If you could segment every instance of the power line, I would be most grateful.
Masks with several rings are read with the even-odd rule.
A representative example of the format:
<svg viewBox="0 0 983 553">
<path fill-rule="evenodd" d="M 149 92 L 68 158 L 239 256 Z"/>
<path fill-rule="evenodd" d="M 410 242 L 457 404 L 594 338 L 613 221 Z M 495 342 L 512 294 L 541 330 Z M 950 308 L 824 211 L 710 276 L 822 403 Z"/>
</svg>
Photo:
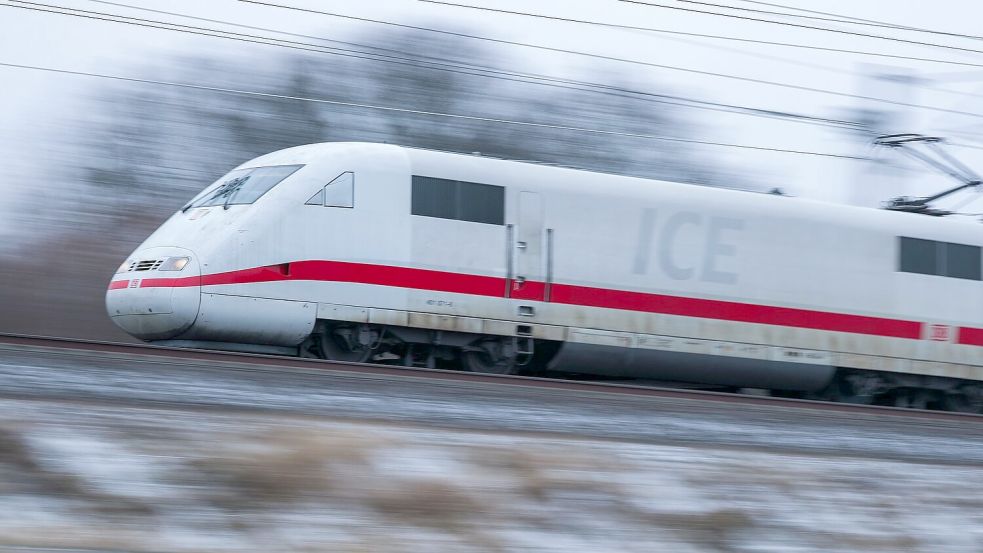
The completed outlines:
<svg viewBox="0 0 983 553">
<path fill-rule="evenodd" d="M 974 49 L 927 42 L 911 40 L 859 32 L 780 21 L 703 10 L 645 2 L 640 0 L 617 0 L 621 2 L 651 7 L 724 17 L 748 21 L 752 21 L 827 32 L 903 43 L 975 53 L 983 53 L 983 50 Z"/>
<path fill-rule="evenodd" d="M 517 72 L 441 60 L 436 62 L 428 62 L 402 56 L 394 56 L 260 36 L 105 13 L 69 8 L 19 0 L 7 0 L 36 7 L 0 4 L 0 7 L 10 7 L 140 26 L 245 42 L 296 49 L 311 52 L 426 68 L 460 74 L 504 80 L 607 95 L 622 98 L 645 101 L 690 108 L 785 120 L 793 122 L 839 126 L 857 126 L 854 122 L 776 111 L 661 94 L 596 83 L 546 76 L 538 74 Z M 112 2 L 92 1 L 134 9 L 143 10 L 234 26 L 241 25 L 225 21 L 201 18 L 173 12 L 154 10 Z M 293 34 L 267 28 L 249 27 L 276 33 Z M 333 42 L 342 42 L 305 35 L 300 36 Z M 343 43 L 367 48 L 377 48 L 353 43 Z M 565 86 L 556 83 L 570 84 L 576 86 Z"/>
<path fill-rule="evenodd" d="M 356 21 L 372 23 L 471 39 L 513 46 L 532 48 L 611 61 L 630 63 L 641 65 L 650 65 L 645 62 L 614 57 L 580 51 L 519 42 L 439 29 L 393 22 L 332 12 L 310 9 L 255 0 L 237 0 L 241 2 L 317 14 Z M 761 44 L 797 47 L 822 50 L 822 47 L 781 43 L 712 35 L 702 35 L 695 33 L 684 33 L 662 29 L 651 29 L 652 32 L 668 33 L 675 33 L 706 38 L 717 38 L 725 40 L 736 40 L 746 42 L 755 42 Z M 896 56 L 901 59 L 960 65 L 976 66 L 978 64 L 923 58 Z M 859 51 L 842 50 L 843 53 L 854 53 L 864 55 L 878 55 L 886 57 L 895 57 L 890 55 Z M 827 49 L 834 52 L 841 51 L 836 49 Z"/>
<path fill-rule="evenodd" d="M 481 65 L 460 63 L 446 58 L 415 55 L 418 59 L 399 56 L 390 56 L 355 50 L 326 47 L 314 44 L 292 41 L 285 41 L 294 44 L 360 54 L 373 55 L 414 62 L 429 60 L 443 67 L 463 68 L 470 71 L 452 71 L 461 74 L 493 78 L 499 78 L 494 75 L 471 73 L 470 70 L 522 78 L 502 80 L 550 86 L 545 83 L 561 83 L 575 85 L 570 87 L 556 86 L 564 89 L 603 94 L 626 99 L 650 101 L 667 105 L 781 120 L 797 123 L 847 127 L 856 127 L 859 123 L 794 113 L 780 110 L 771 110 L 630 89 L 593 82 L 561 78 L 535 73 L 517 72 Z M 106 0 L 88 0 L 96 3 L 236 27 L 262 31 L 332 43 L 401 54 L 406 52 L 400 50 L 284 31 L 267 27 L 259 27 L 222 20 L 194 16 L 182 13 L 148 8 Z M 184 28 L 275 41 L 279 39 L 183 25 L 78 9 L 61 7 L 22 0 L 7 0 L 17 3 L 56 8 L 61 10 L 72 11 Z M 729 49 L 738 53 L 761 56 L 755 53 Z M 959 92 L 939 89 L 942 93 L 965 94 Z M 383 59 L 361 58 L 373 61 L 391 61 Z M 326 54 L 343 55 L 333 51 L 325 51 Z M 542 82 L 527 81 L 526 78 L 546 81 Z M 70 13 L 56 12 L 62 15 L 75 15 Z M 622 92 L 626 94 L 616 94 L 604 91 Z M 171 28 L 153 27 L 167 30 Z M 274 47 L 280 44 L 267 44 Z"/>
<path fill-rule="evenodd" d="M 647 100 L 666 105 L 782 120 L 799 123 L 849 127 L 858 126 L 857 122 L 826 118 L 778 110 L 764 109 L 630 89 L 593 82 L 556 77 L 535 73 L 510 71 L 482 65 L 461 63 L 445 58 L 430 56 L 421 56 L 417 54 L 416 59 L 433 61 L 445 65 L 501 74 L 608 90 L 648 97 L 642 98 L 620 94 L 608 94 L 612 96 L 637 100 Z M 183 13 L 160 10 L 105 0 L 89 0 L 90 2 L 236 27 L 275 33 L 283 35 L 406 55 L 405 51 L 401 50 L 290 32 L 272 28 L 254 26 L 222 20 L 194 16 Z M 982 64 L 875 53 L 791 44 L 784 44 L 788 46 L 867 55 L 977 67 L 983 68 Z M 784 45 L 783 43 L 662 30 L 658 32 L 707 38 L 716 38 L 774 45 Z M 802 63 L 797 61 L 733 49 L 725 49 L 732 52 L 791 63 Z M 813 65 L 819 69 L 844 73 L 849 72 L 833 68 Z M 933 89 L 940 92 L 963 95 L 964 93 L 942 89 Z M 558 87 L 587 92 L 595 91 L 572 87 Z M 357 53 L 372 54 L 353 50 L 342 50 Z M 397 57 L 404 60 L 418 61 L 412 58 Z M 21 0 L 7 0 L 16 2 L 32 4 Z M 538 15 L 509 12 L 523 15 Z M 297 43 L 317 47 L 308 43 Z"/>
<path fill-rule="evenodd" d="M 853 122 L 825 118 L 776 110 L 770 110 L 664 94 L 641 91 L 587 81 L 561 78 L 535 73 L 509 71 L 487 66 L 454 62 L 446 58 L 416 55 L 417 58 L 439 62 L 449 62 L 453 65 L 466 68 L 545 80 L 555 82 L 594 87 L 649 97 L 656 102 L 670 105 L 760 117 L 786 119 L 796 122 L 851 126 L 857 124 Z M 405 50 L 401 50 L 295 33 L 264 27 L 258 27 L 220 20 L 199 17 L 181 13 L 152 9 L 104 0 L 88 0 L 93 2 L 149 12 L 175 16 L 195 20 L 275 33 L 290 36 L 396 53 L 405 54 Z M 634 99 L 646 99 L 622 95 L 615 96 Z M 675 100 L 669 103 L 664 99 Z M 570 87 L 573 90 L 584 90 Z"/>
<path fill-rule="evenodd" d="M 920 27 L 912 27 L 895 23 L 889 23 L 885 21 L 879 21 L 875 19 L 868 19 L 835 13 L 813 10 L 769 2 L 761 2 L 757 0 L 736 0 L 739 2 L 743 2 L 747 4 L 757 4 L 761 6 L 766 6 L 805 13 L 811 13 L 821 15 L 826 15 L 838 18 L 839 22 L 857 24 L 866 23 L 873 27 L 883 27 L 891 29 L 897 29 L 901 31 L 910 31 L 939 34 L 963 38 L 979 39 L 983 38 L 978 36 L 953 33 Z M 809 17 L 807 16 L 798 16 L 794 14 L 787 13 L 783 14 L 788 17 Z"/>
<path fill-rule="evenodd" d="M 765 53 L 753 48 L 744 48 L 733 46 L 729 44 L 703 40 L 696 38 L 688 38 L 666 35 L 655 38 L 661 40 L 683 44 L 689 47 L 714 50 L 740 56 L 745 56 L 779 63 L 790 64 L 802 69 L 812 69 L 854 77 L 862 75 L 856 71 L 846 68 L 841 64 L 836 67 L 812 62 L 804 61 L 801 56 L 794 59 L 790 57 Z"/>
<path fill-rule="evenodd" d="M 168 15 L 199 21 L 214 23 L 248 29 L 275 33 L 293 37 L 310 39 L 327 42 L 390 52 L 405 54 L 402 50 L 373 46 L 310 35 L 290 32 L 271 28 L 254 26 L 222 20 L 189 15 L 182 13 L 155 9 L 104 0 L 87 0 L 91 2 L 159 14 Z M 440 58 L 434 58 L 427 56 L 417 56 L 421 58 L 440 60 Z M 14 2 L 28 3 L 21 0 L 7 0 Z M 126 17 L 121 15 L 117 17 Z"/>
<path fill-rule="evenodd" d="M 427 3 L 516 15 L 613 28 L 710 39 L 802 49 L 904 60 L 972 67 L 983 67 L 983 64 L 914 56 L 907 56 L 861 50 L 844 49 L 803 44 L 753 39 L 722 35 L 688 32 L 660 28 L 635 26 L 570 18 L 533 13 L 462 4 L 445 1 L 431 0 L 418 0 Z"/>
<path fill-rule="evenodd" d="M 979 145 L 960 143 L 947 142 L 947 145 L 955 147 L 967 148 L 972 149 L 979 150 L 983 150 L 983 146 Z"/>
<path fill-rule="evenodd" d="M 596 83 L 556 78 L 535 74 L 512 72 L 470 64 L 447 63 L 445 58 L 434 65 L 405 64 L 417 67 L 424 67 L 468 75 L 492 78 L 610 95 L 635 100 L 645 100 L 676 106 L 787 120 L 794 122 L 840 126 L 858 126 L 856 122 L 817 117 L 774 110 L 766 110 L 633 90 Z M 135 24 L 165 30 L 173 30 L 206 36 L 238 40 L 242 37 L 260 40 L 243 40 L 247 42 L 277 46 L 368 60 L 394 63 L 392 59 L 415 62 L 420 61 L 410 58 L 393 56 L 336 48 L 259 36 L 124 16 L 63 7 L 20 0 L 7 0 L 24 4 L 53 8 L 64 11 L 38 10 L 63 15 L 86 17 L 75 13 L 66 13 L 74 11 L 95 15 L 88 18 L 120 23 Z M 391 51 L 395 50 L 285 32 L 280 30 L 242 25 L 226 21 L 196 17 L 184 14 L 150 9 L 102 0 L 91 0 L 99 3 L 233 26 L 242 27 L 374 49 Z M 520 77 L 519 79 L 483 74 L 487 72 Z M 295 45 L 308 46 L 319 50 L 283 45 L 280 41 Z M 556 85 L 549 82 L 557 82 L 578 85 L 574 87 Z M 605 90 L 622 92 L 643 97 L 614 94 Z M 469 71 L 456 71 L 447 67 L 465 68 Z M 594 87 L 606 90 L 585 89 L 578 86 Z M 338 51 L 365 55 L 345 55 Z M 547 82 L 528 81 L 527 78 L 543 80 Z M 7 7 L 33 8 L 0 4 Z M 379 59 L 365 56 L 377 56 L 390 59 Z M 664 98 L 679 100 L 674 102 Z"/>
<path fill-rule="evenodd" d="M 791 10 L 805 13 L 809 13 L 837 17 L 848 20 L 871 23 L 886 24 L 890 24 L 883 21 L 862 18 L 846 15 L 807 9 L 799 7 L 767 2 L 759 0 L 736 0 L 745 3 L 760 5 Z M 898 25 L 898 28 L 904 28 L 906 27 Z"/>
<path fill-rule="evenodd" d="M 187 83 L 183 83 L 63 69 L 5 62 L 0 62 L 0 67 L 33 70 L 53 73 L 115 80 L 125 82 L 148 84 L 222 93 L 268 98 L 309 102 L 321 104 L 416 115 L 519 126 L 530 128 L 537 128 L 577 132 L 607 136 L 614 136 L 745 149 L 752 150 L 845 159 L 866 160 L 865 157 L 819 152 L 719 142 L 618 131 L 604 130 L 570 126 L 461 114 L 446 113 L 327 99 L 286 95 Z"/>
<path fill-rule="evenodd" d="M 174 23 L 158 21 L 76 9 L 19 0 L 6 0 L 10 2 L 15 2 L 53 9 L 7 4 L 0 4 L 0 7 L 15 8 L 115 23 L 120 23 L 142 27 L 179 32 L 195 35 L 229 39 L 243 42 L 288 48 L 319 53 L 331 54 L 347 57 L 377 61 L 386 61 L 377 57 L 393 57 L 325 46 L 301 43 L 268 37 L 191 26 Z M 333 52 L 335 51 L 356 53 L 364 55 L 356 55 Z M 415 67 L 430 67 L 426 65 L 415 65 Z"/>
<path fill-rule="evenodd" d="M 540 75 L 505 71 L 464 64 L 439 62 L 435 64 L 411 58 L 392 56 L 324 46 L 259 36 L 178 24 L 84 10 L 79 10 L 19 0 L 7 0 L 26 4 L 49 7 L 65 11 L 58 11 L 20 6 L 0 4 L 0 6 L 19 8 L 118 23 L 122 23 L 163 30 L 170 30 L 205 36 L 290 48 L 307 51 L 375 61 L 380 61 L 393 63 L 392 59 L 419 63 L 402 63 L 414 67 L 422 67 L 468 75 L 495 78 L 523 83 L 553 85 L 521 79 L 514 79 L 482 74 L 487 72 L 556 82 L 560 82 L 602 88 L 634 94 L 677 99 L 685 102 L 730 108 L 734 110 L 714 110 L 739 113 L 743 110 L 750 112 L 749 115 L 776 116 L 783 115 L 777 111 L 758 110 L 753 108 L 708 102 L 698 100 L 633 90 L 595 83 L 548 77 Z M 653 101 L 686 107 L 703 108 L 703 106 L 663 101 L 652 99 Z M 149 10 L 194 19 L 205 19 L 172 12 L 162 12 L 158 10 Z M 557 86 L 557 87 L 586 92 L 605 92 L 581 88 Z M 617 94 L 613 96 L 643 100 L 650 99 Z M 437 66 L 465 68 L 470 71 L 457 71 Z M 109 2 L 105 3 L 137 9 L 142 8 Z M 235 26 L 238 24 L 214 20 L 208 20 Z M 72 11 L 98 15 L 94 16 L 81 15 Z M 850 122 L 838 122 L 833 119 L 828 122 L 848 124 Z M 259 28 L 273 32 L 282 32 L 278 30 Z M 338 52 L 347 52 L 364 55 L 351 55 Z M 299 47 L 290 45 L 310 46 L 310 48 Z M 809 119 L 809 116 L 800 116 L 804 119 Z M 821 122 L 823 118 L 813 118 Z M 364 47 L 375 48 L 371 46 Z"/>
<path fill-rule="evenodd" d="M 861 76 L 865 74 L 847 69 L 809 62 L 792 58 L 767 54 L 752 50 L 736 48 L 694 40 L 676 37 L 667 36 L 663 39 L 701 48 L 706 48 L 718 50 L 734 54 L 783 63 L 793 64 L 801 68 L 808 68 L 851 76 Z M 925 79 L 916 78 L 909 84 L 939 93 L 968 97 L 983 97 L 983 94 L 971 93 L 933 86 Z M 946 63 L 960 63 L 958 62 L 942 62 Z M 968 64 L 972 66 L 981 64 Z"/>
<path fill-rule="evenodd" d="M 647 62 L 574 50 L 537 45 L 428 28 L 344 15 L 316 10 L 255 0 L 238 0 L 242 2 L 317 14 L 351 19 L 434 32 L 474 39 L 576 55 L 643 66 L 689 73 L 705 76 L 735 80 L 802 91 L 870 101 L 887 104 L 978 118 L 983 118 L 983 114 L 953 110 L 932 106 L 903 102 L 868 96 L 828 90 L 743 76 Z"/>
<path fill-rule="evenodd" d="M 814 15 L 802 15 L 734 6 L 722 4 L 718 4 L 696 0 L 674 0 L 678 2 L 714 7 L 724 8 L 732 10 L 783 16 L 787 17 L 849 24 L 925 33 L 960 38 L 979 40 L 983 38 L 979 36 L 902 25 L 856 18 L 829 13 L 784 6 L 762 2 L 751 2 L 753 3 L 773 6 L 832 17 L 821 17 Z"/>
<path fill-rule="evenodd" d="M 422 2 L 477 10 L 568 22 L 645 31 L 710 38 L 719 38 L 746 42 L 797 47 L 838 52 L 863 54 L 913 60 L 983 67 L 983 64 L 978 64 L 905 56 L 900 56 L 860 51 L 846 50 L 746 39 L 666 30 L 560 17 L 534 13 L 477 6 L 456 3 L 445 0 L 418 0 Z M 665 38 L 704 47 L 717 48 L 743 55 L 748 55 L 765 59 L 790 63 L 802 63 L 796 61 L 750 51 L 709 45 L 683 39 Z M 973 97 L 980 97 L 982 95 L 929 86 L 922 83 L 915 84 L 941 93 Z M 806 65 L 827 71 L 854 74 L 850 72 L 835 68 L 811 64 Z M 834 90 L 828 93 L 837 94 Z"/>
</svg>

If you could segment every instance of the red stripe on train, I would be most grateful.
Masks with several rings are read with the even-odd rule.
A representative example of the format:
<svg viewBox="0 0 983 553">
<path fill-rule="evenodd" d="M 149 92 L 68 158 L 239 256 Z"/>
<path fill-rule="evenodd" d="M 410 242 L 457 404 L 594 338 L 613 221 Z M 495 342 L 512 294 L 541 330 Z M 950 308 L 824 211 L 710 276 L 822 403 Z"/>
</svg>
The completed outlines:
<svg viewBox="0 0 983 553">
<path fill-rule="evenodd" d="M 921 339 L 922 322 L 716 300 L 559 284 L 551 286 L 551 302 L 593 307 L 810 329 L 913 339 Z M 287 264 L 267 266 L 194 277 L 144 279 L 139 287 L 171 287 L 220 285 L 286 281 L 322 281 L 345 282 L 497 297 L 504 296 L 505 278 L 412 268 L 332 261 L 301 261 Z M 513 287 L 512 297 L 519 299 L 540 297 L 545 283 L 528 281 L 519 288 Z M 983 338 L 973 333 L 973 329 L 961 329 L 960 340 L 964 330 L 971 331 L 965 335 L 983 345 Z"/>
<path fill-rule="evenodd" d="M 959 344 L 981 346 L 983 346 L 983 329 L 979 328 L 961 327 L 958 329 L 957 342 Z"/>
<path fill-rule="evenodd" d="M 120 280 L 116 281 L 111 281 L 109 284 L 108 289 L 111 290 L 127 288 L 129 284 L 130 280 Z"/>
<path fill-rule="evenodd" d="M 504 294 L 504 279 L 501 278 L 424 269 L 333 261 L 304 261 L 201 276 L 201 285 L 239 284 L 281 281 L 322 281 L 345 282 L 490 296 L 500 296 Z"/>
<path fill-rule="evenodd" d="M 559 303 L 721 320 L 811 329 L 914 339 L 920 339 L 922 323 L 912 321 L 782 307 L 646 293 L 565 285 L 553 285 L 551 301 Z"/>
<path fill-rule="evenodd" d="M 201 282 L 201 278 L 196 276 L 191 277 L 154 278 L 145 278 L 140 281 L 139 287 L 142 288 L 165 287 L 179 287 L 198 286 Z"/>
</svg>

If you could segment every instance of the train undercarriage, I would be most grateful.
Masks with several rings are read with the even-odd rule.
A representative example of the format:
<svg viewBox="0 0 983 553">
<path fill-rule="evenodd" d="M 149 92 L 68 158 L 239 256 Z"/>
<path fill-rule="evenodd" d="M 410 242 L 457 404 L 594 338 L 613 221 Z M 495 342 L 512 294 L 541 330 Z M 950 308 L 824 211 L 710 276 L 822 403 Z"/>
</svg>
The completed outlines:
<svg viewBox="0 0 983 553">
<path fill-rule="evenodd" d="M 312 335 L 299 346 L 299 356 L 347 362 L 378 363 L 415 367 L 441 369 L 461 369 L 472 372 L 491 374 L 531 374 L 542 370 L 559 345 L 553 342 L 536 340 L 529 336 L 487 336 L 448 331 L 342 322 L 318 321 Z"/>
<path fill-rule="evenodd" d="M 547 371 L 548 363 L 563 343 L 536 339 L 529 336 L 494 336 L 426 329 L 319 320 L 311 336 L 299 346 L 299 356 L 346 362 L 376 363 L 413 367 L 467 371 L 486 374 L 552 376 Z M 825 388 L 813 391 L 766 390 L 770 395 L 834 402 L 960 412 L 983 413 L 983 382 L 962 379 L 845 368 L 838 368 Z M 730 386 L 706 386 L 711 389 L 741 392 L 741 388 Z"/>
<path fill-rule="evenodd" d="M 798 397 L 810 399 L 858 404 L 892 406 L 896 407 L 978 413 L 983 412 L 983 383 L 973 381 L 951 378 L 843 368 L 839 368 L 830 384 L 821 391 L 802 394 Z"/>
</svg>

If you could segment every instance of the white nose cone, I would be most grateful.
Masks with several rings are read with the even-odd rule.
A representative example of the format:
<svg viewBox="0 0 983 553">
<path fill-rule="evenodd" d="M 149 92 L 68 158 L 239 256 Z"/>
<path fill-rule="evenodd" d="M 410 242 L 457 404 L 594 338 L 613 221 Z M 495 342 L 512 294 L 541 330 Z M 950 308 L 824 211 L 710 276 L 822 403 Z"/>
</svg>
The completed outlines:
<svg viewBox="0 0 983 553">
<path fill-rule="evenodd" d="M 187 249 L 170 247 L 155 247 L 134 252 L 111 281 L 106 296 L 106 310 L 116 325 L 129 334 L 142 340 L 162 340 L 174 338 L 188 330 L 194 323 L 198 315 L 200 300 L 200 264 L 194 253 Z"/>
</svg>

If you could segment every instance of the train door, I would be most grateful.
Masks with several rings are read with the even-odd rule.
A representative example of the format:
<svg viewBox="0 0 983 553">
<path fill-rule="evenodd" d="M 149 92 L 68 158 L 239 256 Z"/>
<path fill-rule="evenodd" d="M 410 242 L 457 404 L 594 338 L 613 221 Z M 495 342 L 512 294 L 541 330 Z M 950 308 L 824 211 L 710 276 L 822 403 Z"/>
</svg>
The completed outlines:
<svg viewBox="0 0 983 553">
<path fill-rule="evenodd" d="M 521 191 L 518 200 L 518 213 L 514 244 L 515 273 L 511 283 L 510 296 L 513 298 L 537 301 L 544 301 L 546 290 L 546 277 L 544 267 L 544 219 L 542 199 L 540 193 Z"/>
</svg>

